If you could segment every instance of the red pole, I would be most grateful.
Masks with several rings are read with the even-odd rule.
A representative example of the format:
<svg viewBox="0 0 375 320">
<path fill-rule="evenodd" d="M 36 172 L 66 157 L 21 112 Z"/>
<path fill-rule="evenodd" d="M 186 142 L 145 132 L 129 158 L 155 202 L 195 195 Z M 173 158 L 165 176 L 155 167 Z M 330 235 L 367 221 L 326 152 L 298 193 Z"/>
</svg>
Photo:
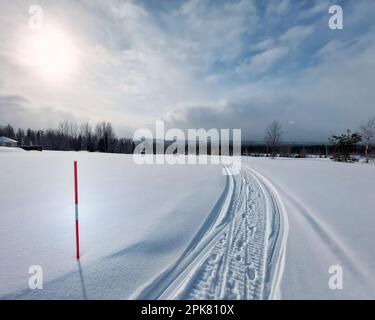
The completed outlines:
<svg viewBox="0 0 375 320">
<path fill-rule="evenodd" d="M 79 242 L 79 231 L 78 212 L 78 182 L 77 165 L 77 161 L 74 161 L 74 179 L 75 199 L 75 221 L 76 241 L 76 259 L 78 260 L 80 259 Z"/>
</svg>

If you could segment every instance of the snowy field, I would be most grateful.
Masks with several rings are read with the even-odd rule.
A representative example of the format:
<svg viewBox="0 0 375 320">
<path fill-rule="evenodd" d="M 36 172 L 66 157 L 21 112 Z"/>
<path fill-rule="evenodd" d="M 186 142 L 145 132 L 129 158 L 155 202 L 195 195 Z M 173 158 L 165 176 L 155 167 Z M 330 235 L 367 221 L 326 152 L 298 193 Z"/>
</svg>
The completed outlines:
<svg viewBox="0 0 375 320">
<path fill-rule="evenodd" d="M 375 169 L 374 165 L 337 163 L 329 160 L 321 159 L 279 159 L 275 160 L 267 159 L 251 158 L 246 164 L 261 173 L 278 191 L 285 205 L 289 222 L 289 230 L 283 279 L 281 286 L 282 298 L 289 299 L 375 299 L 375 208 L 374 204 L 375 190 Z M 343 269 L 343 290 L 330 290 L 328 286 L 328 280 L 331 275 L 328 271 L 330 265 L 340 265 Z"/>
<path fill-rule="evenodd" d="M 243 158 L 241 175 L 223 176 L 221 166 L 205 165 L 197 166 L 135 165 L 131 156 L 125 155 L 60 152 L 27 152 L 0 147 L 0 209 L 0 298 L 39 299 L 61 298 L 66 299 L 135 299 L 139 298 L 158 299 L 338 299 L 375 298 L 375 220 L 374 205 L 375 167 L 367 164 L 343 164 L 321 159 L 289 159 Z M 78 160 L 79 182 L 81 249 L 82 254 L 80 264 L 75 259 L 73 177 L 73 160 Z M 44 273 L 44 290 L 30 290 L 28 286 L 28 270 L 31 265 L 41 265 Z M 328 271 L 331 265 L 340 265 L 343 271 L 343 290 L 331 290 L 327 284 L 331 275 Z"/>
<path fill-rule="evenodd" d="M 223 191 L 225 184 L 225 177 L 221 175 L 221 166 L 143 166 L 135 165 L 131 156 L 125 155 L 64 152 L 9 152 L 8 147 L 6 152 L 0 152 L 0 179 L 1 183 L 0 198 L 1 209 L 0 218 L 0 298 L 66 298 L 70 299 L 93 298 L 127 298 L 138 288 L 154 278 L 175 261 L 191 240 Z M 73 161 L 78 160 L 79 181 L 81 264 L 77 264 L 75 259 Z M 28 270 L 31 265 L 40 265 L 44 272 L 44 289 L 31 291 L 28 287 Z"/>
</svg>

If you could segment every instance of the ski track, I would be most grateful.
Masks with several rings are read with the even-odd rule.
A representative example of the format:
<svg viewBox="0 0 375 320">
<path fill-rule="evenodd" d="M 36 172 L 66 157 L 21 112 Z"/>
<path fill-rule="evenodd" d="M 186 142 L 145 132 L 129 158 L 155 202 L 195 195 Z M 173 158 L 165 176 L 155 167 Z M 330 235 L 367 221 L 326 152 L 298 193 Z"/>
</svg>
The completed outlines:
<svg viewBox="0 0 375 320">
<path fill-rule="evenodd" d="M 139 299 L 268 299 L 281 298 L 278 289 L 282 275 L 284 262 L 288 225 L 285 210 L 280 198 L 276 191 L 264 177 L 247 167 L 243 166 L 239 175 L 228 176 L 225 191 L 225 198 L 218 201 L 221 207 L 216 209 L 211 213 L 194 239 L 182 255 L 176 262 L 135 297 Z"/>
</svg>

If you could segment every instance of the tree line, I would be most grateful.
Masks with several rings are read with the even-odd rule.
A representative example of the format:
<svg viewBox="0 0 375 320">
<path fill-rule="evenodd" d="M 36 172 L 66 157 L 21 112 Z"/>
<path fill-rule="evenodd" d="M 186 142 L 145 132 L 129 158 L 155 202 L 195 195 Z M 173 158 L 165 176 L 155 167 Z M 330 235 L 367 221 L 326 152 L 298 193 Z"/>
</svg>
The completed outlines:
<svg viewBox="0 0 375 320">
<path fill-rule="evenodd" d="M 329 144 L 326 148 L 326 156 L 329 149 L 332 159 L 336 161 L 349 162 L 356 161 L 356 158 L 352 156 L 353 152 L 361 153 L 361 148 L 367 163 L 373 155 L 370 148 L 374 147 L 375 141 L 375 116 L 370 118 L 360 126 L 358 132 L 353 132 L 348 128 L 344 134 L 334 135 L 328 138 Z M 281 145 L 283 132 L 281 124 L 277 121 L 273 121 L 266 129 L 264 138 L 267 149 L 267 154 L 268 152 L 273 159 L 279 154 Z"/>
<path fill-rule="evenodd" d="M 117 137 L 110 122 L 102 122 L 98 123 L 93 127 L 87 122 L 79 125 L 75 122 L 66 120 L 59 123 L 58 127 L 55 129 L 40 130 L 26 129 L 19 128 L 16 130 L 9 124 L 5 126 L 0 126 L 0 136 L 4 136 L 17 141 L 18 146 L 42 146 L 43 149 L 48 150 L 71 151 L 81 151 L 115 153 L 133 153 L 135 145 L 131 139 Z"/>
<path fill-rule="evenodd" d="M 0 126 L 0 136 L 4 136 L 12 139 L 17 140 L 18 146 L 40 146 L 44 149 L 49 150 L 72 151 L 81 151 L 115 153 L 122 153 L 133 154 L 136 145 L 132 139 L 117 137 L 110 122 L 99 122 L 93 127 L 87 122 L 79 125 L 75 122 L 66 120 L 59 123 L 56 129 L 39 130 L 25 129 L 19 128 L 16 130 L 9 124 L 5 126 Z M 259 155 L 268 155 L 274 158 L 277 156 L 293 156 L 304 157 L 308 154 L 318 154 L 322 156 L 331 156 L 334 160 L 347 162 L 354 161 L 353 153 L 364 154 L 367 163 L 373 155 L 372 151 L 375 143 L 375 115 L 360 126 L 358 132 L 352 132 L 348 129 L 346 132 L 339 135 L 333 135 L 328 139 L 329 144 L 305 146 L 282 143 L 283 130 L 280 122 L 274 121 L 266 128 L 264 140 L 264 144 L 254 145 L 250 145 L 242 144 L 242 154 Z M 209 143 L 207 154 L 211 154 L 211 147 Z M 188 150 L 188 144 L 184 148 Z"/>
</svg>

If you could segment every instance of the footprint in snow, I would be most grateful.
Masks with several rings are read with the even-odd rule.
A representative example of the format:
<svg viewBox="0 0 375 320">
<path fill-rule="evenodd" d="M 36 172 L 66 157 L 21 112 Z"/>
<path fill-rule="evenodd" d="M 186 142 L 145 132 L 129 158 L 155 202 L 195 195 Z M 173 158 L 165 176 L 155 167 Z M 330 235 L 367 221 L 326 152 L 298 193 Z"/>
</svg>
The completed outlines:
<svg viewBox="0 0 375 320">
<path fill-rule="evenodd" d="M 254 267 L 250 266 L 251 267 L 247 267 L 246 271 L 246 275 L 247 277 L 250 281 L 254 281 L 256 277 L 256 269 L 255 271 Z"/>
</svg>

